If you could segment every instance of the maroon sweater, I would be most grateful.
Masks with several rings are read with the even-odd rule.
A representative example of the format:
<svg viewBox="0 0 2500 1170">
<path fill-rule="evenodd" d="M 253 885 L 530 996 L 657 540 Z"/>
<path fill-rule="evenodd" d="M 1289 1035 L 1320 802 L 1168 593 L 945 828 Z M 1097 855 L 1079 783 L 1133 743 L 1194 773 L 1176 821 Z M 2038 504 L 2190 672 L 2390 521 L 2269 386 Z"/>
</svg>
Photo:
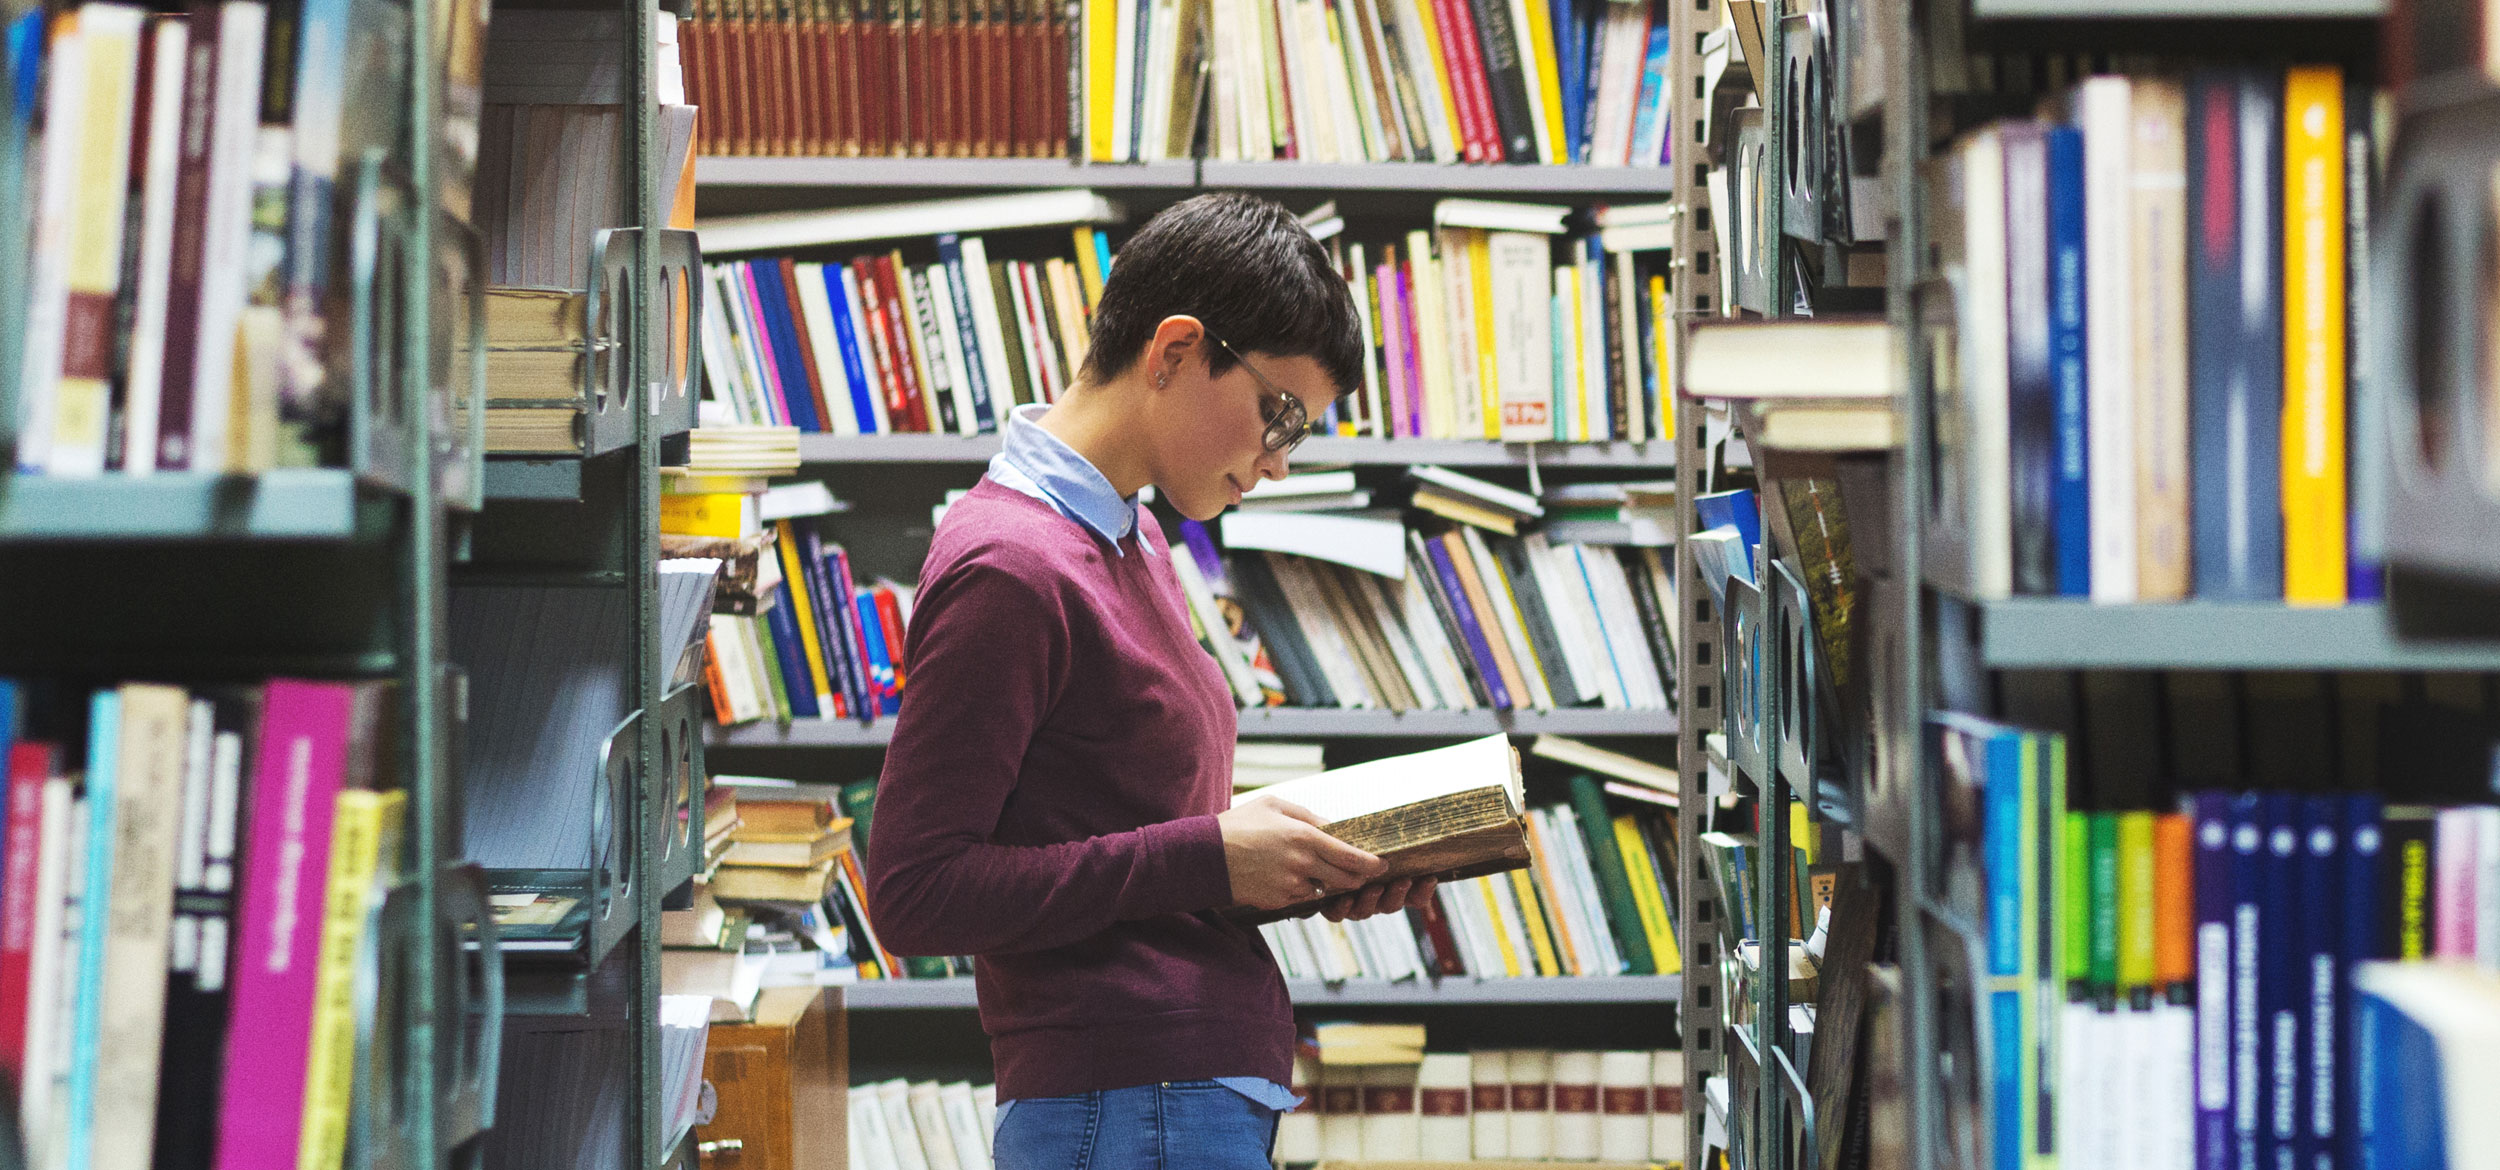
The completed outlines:
<svg viewBox="0 0 2500 1170">
<path fill-rule="evenodd" d="M 1002 1101 L 1225 1075 L 1290 1081 L 1294 1026 L 1285 985 L 1259 934 L 1219 913 L 1232 899 L 1216 814 L 1228 806 L 1236 719 L 1224 677 L 1195 639 L 1158 525 L 1141 510 L 1139 535 L 1157 546 L 1152 554 L 1124 541 L 1124 555 L 1043 502 L 985 479 L 943 517 L 925 563 L 906 645 L 907 688 L 878 791 L 867 872 L 872 916 L 885 946 L 902 954 L 972 954 Z"/>
</svg>

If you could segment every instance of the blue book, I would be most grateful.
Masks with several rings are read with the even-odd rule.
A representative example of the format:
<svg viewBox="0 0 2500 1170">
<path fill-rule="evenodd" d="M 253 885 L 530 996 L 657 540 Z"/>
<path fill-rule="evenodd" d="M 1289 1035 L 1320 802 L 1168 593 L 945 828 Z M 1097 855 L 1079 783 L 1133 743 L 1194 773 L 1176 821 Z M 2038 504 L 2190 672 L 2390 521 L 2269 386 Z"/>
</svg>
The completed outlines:
<svg viewBox="0 0 2500 1170">
<path fill-rule="evenodd" d="M 2228 798 L 2231 860 L 2229 921 L 2230 985 L 2230 1091 L 2232 1170 L 2273 1170 L 2271 1161 L 2261 1161 L 2261 1145 L 2269 1124 L 2263 1088 L 2271 1074 L 2265 1037 L 2268 1033 L 2260 996 L 2247 993 L 2259 985 L 2264 966 L 2261 953 L 2270 936 L 2263 912 L 2271 869 L 2266 865 L 2264 798 L 2256 794 L 2241 794 Z"/>
<path fill-rule="evenodd" d="M 2297 797 L 2300 832 L 2296 863 L 2294 942 L 2301 1027 L 2296 1055 L 2294 1165 L 2305 1170 L 2338 1170 L 2333 1115 L 2337 1107 L 2333 1039 L 2341 1030 L 2337 1014 L 2338 992 L 2345 981 L 2340 908 L 2346 876 L 2344 798 L 2330 794 Z M 2331 1050 L 2321 1053 L 2315 1049 L 2323 1038 Z"/>
<path fill-rule="evenodd" d="M 794 717 L 813 718 L 820 717 L 796 617 L 791 583 L 785 578 L 776 590 L 776 601 L 765 614 L 774 650 L 782 672 L 784 694 Z"/>
<path fill-rule="evenodd" d="M 1113 269 L 1114 259 L 1108 240 L 1108 232 L 1097 230 L 1092 235 L 1097 261 L 1106 281 Z"/>
<path fill-rule="evenodd" d="M 2003 126 L 2004 211 L 2007 284 L 2007 402 L 2013 592 L 2028 595 L 2054 594 L 2058 586 L 2054 556 L 2053 500 L 2057 475 L 2057 405 L 2052 363 L 2048 151 L 2044 126 L 2016 122 Z"/>
<path fill-rule="evenodd" d="M 5 75 L 0 75 L 0 159 L 0 238 L 13 242 L 11 247 L 0 247 L 0 288 L 23 290 L 26 286 L 29 247 L 25 246 L 31 209 L 29 139 L 42 88 L 42 70 L 47 39 L 46 9 L 39 5 L 7 24 L 5 34 Z M 22 365 L 26 325 L 26 297 L 21 294 L 0 301 L 0 369 L 14 382 Z M 16 421 L 0 427 L 0 472 L 15 466 L 14 440 Z"/>
<path fill-rule="evenodd" d="M 1422 543 L 1459 626 L 1470 658 L 1476 666 L 1495 709 L 1508 710 L 1514 706 L 1514 700 L 1507 690 L 1484 628 L 1469 602 L 1460 577 L 1445 545 L 1439 539 L 1424 539 Z"/>
<path fill-rule="evenodd" d="M 1552 385 L 1557 388 L 1557 405 L 1570 400 L 1560 392 L 1560 388 L 1571 385 L 1571 362 L 1575 356 L 1568 345 L 1558 344 L 1552 347 Z M 1559 339 L 1576 336 L 1568 303 L 1561 297 L 1551 299 L 1551 317 L 1552 336 Z M 1555 408 L 1552 413 L 1553 438 L 1557 441 L 1570 441 L 1570 411 Z"/>
<path fill-rule="evenodd" d="M 847 568 L 847 554 L 838 546 L 825 544 L 815 532 L 805 533 L 802 538 L 821 571 L 825 594 L 818 603 L 820 613 L 830 614 L 834 636 L 841 644 L 840 656 L 844 665 L 841 686 L 854 718 L 871 718 L 876 711 L 864 648 L 859 632 L 856 609 L 848 600 L 856 595 Z"/>
<path fill-rule="evenodd" d="M 2338 896 L 2338 945 L 2335 1029 L 2333 1126 L 2336 1164 L 2346 1170 L 2358 1170 L 2363 1166 L 2357 1074 L 2360 1062 L 2353 1021 L 2358 1008 L 2352 981 L 2355 967 L 2372 958 L 2378 933 L 2381 797 L 2369 792 L 2342 795 L 2345 839 Z"/>
<path fill-rule="evenodd" d="M 2023 894 L 2035 882 L 2023 864 L 2024 841 L 2031 836 L 2024 819 L 2025 737 L 2019 730 L 1969 715 L 1947 712 L 1932 718 L 1941 735 L 1958 739 L 1960 750 L 1940 753 L 1947 769 L 1966 768 L 1965 774 L 1946 776 L 1947 787 L 1974 791 L 1981 813 L 1982 924 L 1986 938 L 1986 1008 L 1989 1024 L 1993 1150 L 1989 1161 L 1994 1170 L 2023 1170 L 2028 1145 L 2024 1139 L 2024 1073 L 2031 1060 L 2023 1029 L 2031 986 L 2025 977 Z"/>
<path fill-rule="evenodd" d="M 896 674 L 885 638 L 882 619 L 873 592 L 863 588 L 854 596 L 854 607 L 860 621 L 863 640 L 875 685 L 879 713 L 891 715 L 899 712 L 899 693 L 895 684 Z"/>
<path fill-rule="evenodd" d="M 1752 488 L 1696 495 L 1692 504 L 1703 531 L 1731 524 L 1738 530 L 1748 553 L 1762 543 L 1762 522 L 1757 494 Z"/>
<path fill-rule="evenodd" d="M 2236 801 L 2229 793 L 2209 791 L 2194 794 L 2190 799 L 2193 834 L 2194 959 L 2199 996 L 2196 1008 L 2193 1084 L 2195 1099 L 2193 1131 L 2195 1170 L 2232 1170 L 2236 1166 L 2232 1092 L 2234 1063 L 2233 880 L 2239 868 L 2232 846 Z"/>
<path fill-rule="evenodd" d="M 2373 167 L 2374 86 L 2346 85 L 2343 130 L 2346 138 L 2346 279 L 2347 509 L 2347 602 L 2384 601 L 2386 589 L 2384 550 L 2388 464 L 2383 411 L 2368 405 L 2370 346 L 2360 340 L 2369 327 L 2370 251 L 2367 238 L 2372 194 L 2380 186 Z M 2356 177 L 2348 172 L 2354 160 L 2360 161 L 2366 173 Z"/>
<path fill-rule="evenodd" d="M 2288 793 L 2265 793 L 2260 796 L 2260 828 L 2264 839 L 2256 861 L 2260 872 L 2256 979 L 2262 1062 L 2258 1088 L 2259 1112 L 2258 1155 L 2261 1168 L 2293 1167 L 2300 1127 L 2298 1115 L 2302 1038 L 2308 1030 L 2303 1011 L 2307 985 L 2300 970 L 2299 935 L 2296 917 L 2303 912 L 2298 900 L 2300 873 L 2300 799 Z"/>
<path fill-rule="evenodd" d="M 965 354 L 965 375 L 969 384 L 977 430 L 985 432 L 997 429 L 997 419 L 983 357 L 984 350 L 978 336 L 958 236 L 952 232 L 937 237 L 937 248 L 946 276 L 960 344 Z"/>
<path fill-rule="evenodd" d="M 83 890 L 78 911 L 79 947 L 70 1035 L 71 1051 L 66 1089 L 67 1121 L 61 1134 L 68 1166 L 88 1166 L 93 1133 L 93 1108 L 101 1023 L 102 959 L 111 910 L 109 896 L 114 874 L 113 852 L 118 782 L 119 694 L 103 688 L 92 695 L 89 725 L 88 761 L 83 800 L 87 811 Z"/>
<path fill-rule="evenodd" d="M 2274 196 L 2280 165 L 2279 80 L 2254 68 L 2210 68 L 2193 71 L 2188 81 L 2189 400 L 2192 590 L 2199 599 L 2262 600 L 2282 598 L 2282 527 L 2278 454 L 2282 422 L 2280 200 Z M 2252 189 L 2267 197 L 2246 198 Z"/>
<path fill-rule="evenodd" d="M 2083 146 L 2081 131 L 2071 126 L 2055 126 L 2048 130 L 2049 342 L 2054 394 L 2056 461 L 2051 507 L 2057 594 L 2067 596 L 2088 597 L 2090 578 L 2090 493 L 2088 449 Z"/>
<path fill-rule="evenodd" d="M 1635 166 L 1663 162 L 1665 153 L 1671 148 L 1672 134 L 1659 122 L 1672 118 L 1663 92 L 1670 83 L 1669 74 L 1673 47 L 1672 28 L 1668 21 L 1659 18 L 1653 22 L 1645 43 L 1639 84 L 1636 88 L 1635 126 L 1631 139 L 1632 153 L 1628 163 Z M 1653 148 L 1659 151 L 1659 157 L 1647 157 Z"/>
<path fill-rule="evenodd" d="M 749 266 L 760 307 L 764 314 L 763 328 L 779 377 L 782 398 L 793 425 L 803 432 L 822 432 L 828 429 L 815 410 L 816 393 L 806 374 L 806 360 L 802 354 L 792 312 L 777 262 L 749 261 Z"/>
<path fill-rule="evenodd" d="M 2441 1072 L 2445 1061 L 2435 1035 L 2395 994 L 2356 989 L 2354 1014 L 2358 1099 L 2358 1166 L 2363 1170 L 2448 1170 L 2448 1140 Z"/>
<path fill-rule="evenodd" d="M 842 277 L 846 269 L 841 264 L 825 264 L 819 268 L 830 305 L 837 343 L 842 357 L 844 379 L 850 394 L 850 407 L 857 421 L 859 432 L 864 435 L 880 433 L 876 420 L 876 390 L 870 383 L 860 347 L 861 341 L 853 327 L 848 289 Z"/>
</svg>

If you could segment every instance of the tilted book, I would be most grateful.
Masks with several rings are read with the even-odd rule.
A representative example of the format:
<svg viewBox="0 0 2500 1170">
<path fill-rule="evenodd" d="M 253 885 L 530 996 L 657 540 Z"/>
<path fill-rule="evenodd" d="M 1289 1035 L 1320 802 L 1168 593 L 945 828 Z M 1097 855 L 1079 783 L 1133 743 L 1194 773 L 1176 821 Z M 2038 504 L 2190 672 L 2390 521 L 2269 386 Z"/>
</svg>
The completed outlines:
<svg viewBox="0 0 2500 1170">
<path fill-rule="evenodd" d="M 1519 759 L 1505 736 L 1498 734 L 1450 747 L 1367 762 L 1261 788 L 1236 798 L 1236 804 L 1257 799 L 1277 799 L 1305 808 L 1320 818 L 1328 834 L 1382 858 L 1389 865 L 1379 881 L 1424 877 L 1452 880 L 1521 869 L 1529 863 Z M 1245 921 L 1263 922 L 1298 916 L 1317 908 L 1319 899 L 1274 911 L 1238 910 Z"/>
</svg>

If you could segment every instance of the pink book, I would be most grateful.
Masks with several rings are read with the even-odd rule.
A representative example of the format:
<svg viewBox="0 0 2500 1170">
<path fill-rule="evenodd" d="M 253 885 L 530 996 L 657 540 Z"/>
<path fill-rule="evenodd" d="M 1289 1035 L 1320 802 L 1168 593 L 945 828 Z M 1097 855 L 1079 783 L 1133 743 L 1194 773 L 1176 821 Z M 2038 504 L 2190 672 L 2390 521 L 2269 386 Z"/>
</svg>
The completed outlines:
<svg viewBox="0 0 2500 1170">
<path fill-rule="evenodd" d="M 2478 819 L 2475 808 L 2442 808 L 2437 814 L 2433 851 L 2434 957 L 2473 961 L 2476 957 L 2476 899 L 2478 844 Z"/>
<path fill-rule="evenodd" d="M 1383 427 L 1389 437 L 1399 437 L 1405 434 L 1407 387 L 1404 375 L 1404 327 L 1399 311 L 1394 261 L 1376 266 L 1372 276 L 1379 312 L 1376 327 L 1382 342 L 1386 418 Z"/>
<path fill-rule="evenodd" d="M 47 743 L 21 742 L 12 746 L 6 760 L 5 870 L 0 872 L 0 1069 L 5 1069 L 10 1083 L 20 1083 L 24 1069 L 29 985 L 37 912 L 37 886 L 41 848 L 43 789 L 54 770 L 57 748 Z"/>
<path fill-rule="evenodd" d="M 751 341 L 766 381 L 768 404 L 775 414 L 774 424 L 789 425 L 790 415 L 768 330 L 760 296 L 756 286 L 752 262 L 742 262 L 736 267 L 750 320 L 756 325 Z"/>
<path fill-rule="evenodd" d="M 359 687 L 353 684 L 273 679 L 266 690 L 244 825 L 248 866 L 239 893 L 240 944 L 234 955 L 223 1096 L 218 1123 L 217 1170 L 263 1170 L 294 1165 L 298 1158 L 333 817 L 338 793 L 347 781 Z"/>
<path fill-rule="evenodd" d="M 1397 274 L 1397 289 L 1399 304 L 1399 315 L 1403 328 L 1406 384 L 1409 388 L 1405 433 L 1410 437 L 1421 437 L 1425 434 L 1423 405 L 1426 392 L 1421 379 L 1420 360 L 1420 337 L 1414 309 L 1412 256 L 1408 262 L 1400 265 Z"/>
</svg>

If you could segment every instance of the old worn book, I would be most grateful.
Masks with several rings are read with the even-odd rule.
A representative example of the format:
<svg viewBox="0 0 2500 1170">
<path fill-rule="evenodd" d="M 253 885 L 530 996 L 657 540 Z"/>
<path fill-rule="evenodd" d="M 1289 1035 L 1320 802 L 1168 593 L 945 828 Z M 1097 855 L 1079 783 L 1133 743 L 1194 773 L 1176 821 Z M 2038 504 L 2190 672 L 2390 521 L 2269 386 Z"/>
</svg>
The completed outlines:
<svg viewBox="0 0 2500 1170">
<path fill-rule="evenodd" d="M 813 903 L 823 899 L 833 880 L 834 859 L 829 858 L 805 869 L 723 864 L 718 869 L 712 885 L 714 896 L 722 900 Z"/>
<path fill-rule="evenodd" d="M 587 293 L 575 289 L 511 286 L 491 286 L 486 290 L 485 319 L 489 349 L 562 349 L 582 346 L 588 337 L 586 319 Z"/>
<path fill-rule="evenodd" d="M 1235 803 L 1272 798 L 1301 806 L 1318 816 L 1331 835 L 1383 858 L 1389 865 L 1383 880 L 1412 877 L 1466 878 L 1521 868 L 1529 864 L 1519 758 L 1505 735 L 1497 734 L 1463 744 L 1363 763 L 1269 786 L 1236 796 Z M 1241 908 L 1235 912 L 1248 921 L 1271 921 L 1304 913 L 1318 904 L 1317 900 L 1270 913 Z"/>
</svg>

